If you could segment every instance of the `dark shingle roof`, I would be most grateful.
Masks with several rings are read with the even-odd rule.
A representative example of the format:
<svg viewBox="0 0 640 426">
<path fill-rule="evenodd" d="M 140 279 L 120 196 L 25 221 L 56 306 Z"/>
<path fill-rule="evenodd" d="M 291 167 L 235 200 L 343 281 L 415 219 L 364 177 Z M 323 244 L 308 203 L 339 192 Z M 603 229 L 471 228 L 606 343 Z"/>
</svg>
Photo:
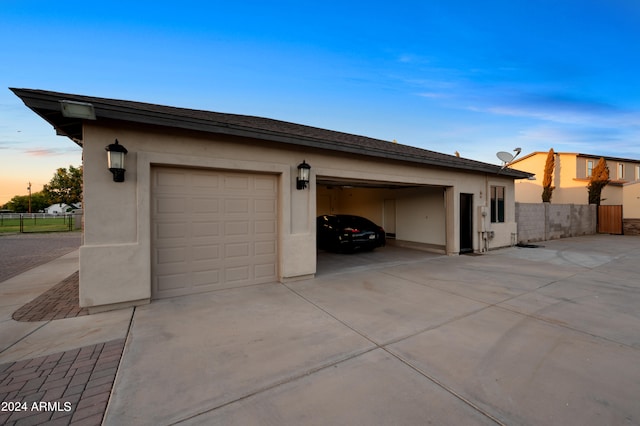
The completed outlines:
<svg viewBox="0 0 640 426">
<path fill-rule="evenodd" d="M 391 159 L 434 166 L 479 172 L 494 173 L 515 178 L 527 178 L 532 174 L 486 163 L 377 139 L 260 117 L 189 109 L 130 101 L 94 97 L 30 89 L 17 89 L 11 89 L 31 109 L 54 126 L 59 133 L 65 135 L 82 145 L 82 120 L 63 117 L 61 112 L 60 101 L 65 100 L 89 103 L 93 105 L 97 119 L 110 119 L 214 133 L 241 136 L 296 145 Z"/>
</svg>

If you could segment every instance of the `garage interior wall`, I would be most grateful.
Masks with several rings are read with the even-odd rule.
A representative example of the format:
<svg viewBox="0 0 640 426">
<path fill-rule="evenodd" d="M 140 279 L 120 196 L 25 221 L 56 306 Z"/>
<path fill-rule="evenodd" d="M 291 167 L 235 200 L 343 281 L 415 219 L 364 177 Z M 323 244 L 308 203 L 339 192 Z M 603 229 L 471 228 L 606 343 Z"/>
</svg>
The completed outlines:
<svg viewBox="0 0 640 426">
<path fill-rule="evenodd" d="M 430 187 L 399 190 L 396 206 L 396 238 L 400 241 L 416 242 L 438 247 L 445 248 L 446 242 L 446 219 L 444 195 L 444 188 Z"/>
<path fill-rule="evenodd" d="M 385 201 L 395 200 L 395 226 L 396 240 L 401 241 L 435 246 L 444 250 L 446 243 L 444 189 L 439 187 L 395 188 L 365 188 L 318 185 L 317 215 L 328 214 L 351 214 L 365 217 L 377 224 L 389 227 L 385 222 Z"/>
<path fill-rule="evenodd" d="M 388 189 L 352 188 L 340 186 L 334 186 L 318 185 L 317 190 L 318 199 L 317 208 L 317 215 L 328 214 L 348 214 L 362 216 L 367 218 L 377 224 L 382 224 L 383 216 L 383 200 L 387 198 L 393 197 L 393 192 Z"/>
</svg>

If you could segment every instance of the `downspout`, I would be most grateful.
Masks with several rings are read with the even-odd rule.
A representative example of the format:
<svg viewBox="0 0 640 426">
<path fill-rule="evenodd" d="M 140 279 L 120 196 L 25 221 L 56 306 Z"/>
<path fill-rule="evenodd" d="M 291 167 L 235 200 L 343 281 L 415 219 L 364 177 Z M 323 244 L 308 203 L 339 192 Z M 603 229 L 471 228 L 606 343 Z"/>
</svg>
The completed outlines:
<svg viewBox="0 0 640 426">
<path fill-rule="evenodd" d="M 483 205 L 478 206 L 477 217 L 479 241 L 478 242 L 479 247 L 478 251 L 481 253 L 488 252 L 488 235 L 486 218 L 488 214 L 487 207 L 488 200 L 490 196 L 489 191 L 489 185 L 488 174 L 485 173 L 485 186 L 484 191 L 485 195 Z"/>
</svg>

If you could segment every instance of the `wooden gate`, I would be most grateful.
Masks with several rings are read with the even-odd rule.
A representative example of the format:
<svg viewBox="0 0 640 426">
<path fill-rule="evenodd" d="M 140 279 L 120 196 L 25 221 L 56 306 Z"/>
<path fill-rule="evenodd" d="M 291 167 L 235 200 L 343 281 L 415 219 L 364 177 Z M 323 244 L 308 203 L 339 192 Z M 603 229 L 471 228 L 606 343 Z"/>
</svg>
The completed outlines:
<svg viewBox="0 0 640 426">
<path fill-rule="evenodd" d="M 598 209 L 598 233 L 602 233 L 615 234 L 619 235 L 623 234 L 622 205 L 600 205 Z"/>
</svg>

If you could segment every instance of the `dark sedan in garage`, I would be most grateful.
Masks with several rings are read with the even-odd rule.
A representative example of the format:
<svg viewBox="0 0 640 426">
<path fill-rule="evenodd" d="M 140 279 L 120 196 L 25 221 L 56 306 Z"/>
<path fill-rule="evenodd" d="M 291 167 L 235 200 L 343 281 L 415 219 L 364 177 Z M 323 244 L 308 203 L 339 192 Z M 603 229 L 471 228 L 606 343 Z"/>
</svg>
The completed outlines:
<svg viewBox="0 0 640 426">
<path fill-rule="evenodd" d="M 317 245 L 319 249 L 341 252 L 353 252 L 359 250 L 372 250 L 378 247 L 384 246 L 386 242 L 385 232 L 382 227 L 363 217 L 352 215 L 337 214 L 339 215 L 324 215 L 317 217 Z"/>
</svg>

